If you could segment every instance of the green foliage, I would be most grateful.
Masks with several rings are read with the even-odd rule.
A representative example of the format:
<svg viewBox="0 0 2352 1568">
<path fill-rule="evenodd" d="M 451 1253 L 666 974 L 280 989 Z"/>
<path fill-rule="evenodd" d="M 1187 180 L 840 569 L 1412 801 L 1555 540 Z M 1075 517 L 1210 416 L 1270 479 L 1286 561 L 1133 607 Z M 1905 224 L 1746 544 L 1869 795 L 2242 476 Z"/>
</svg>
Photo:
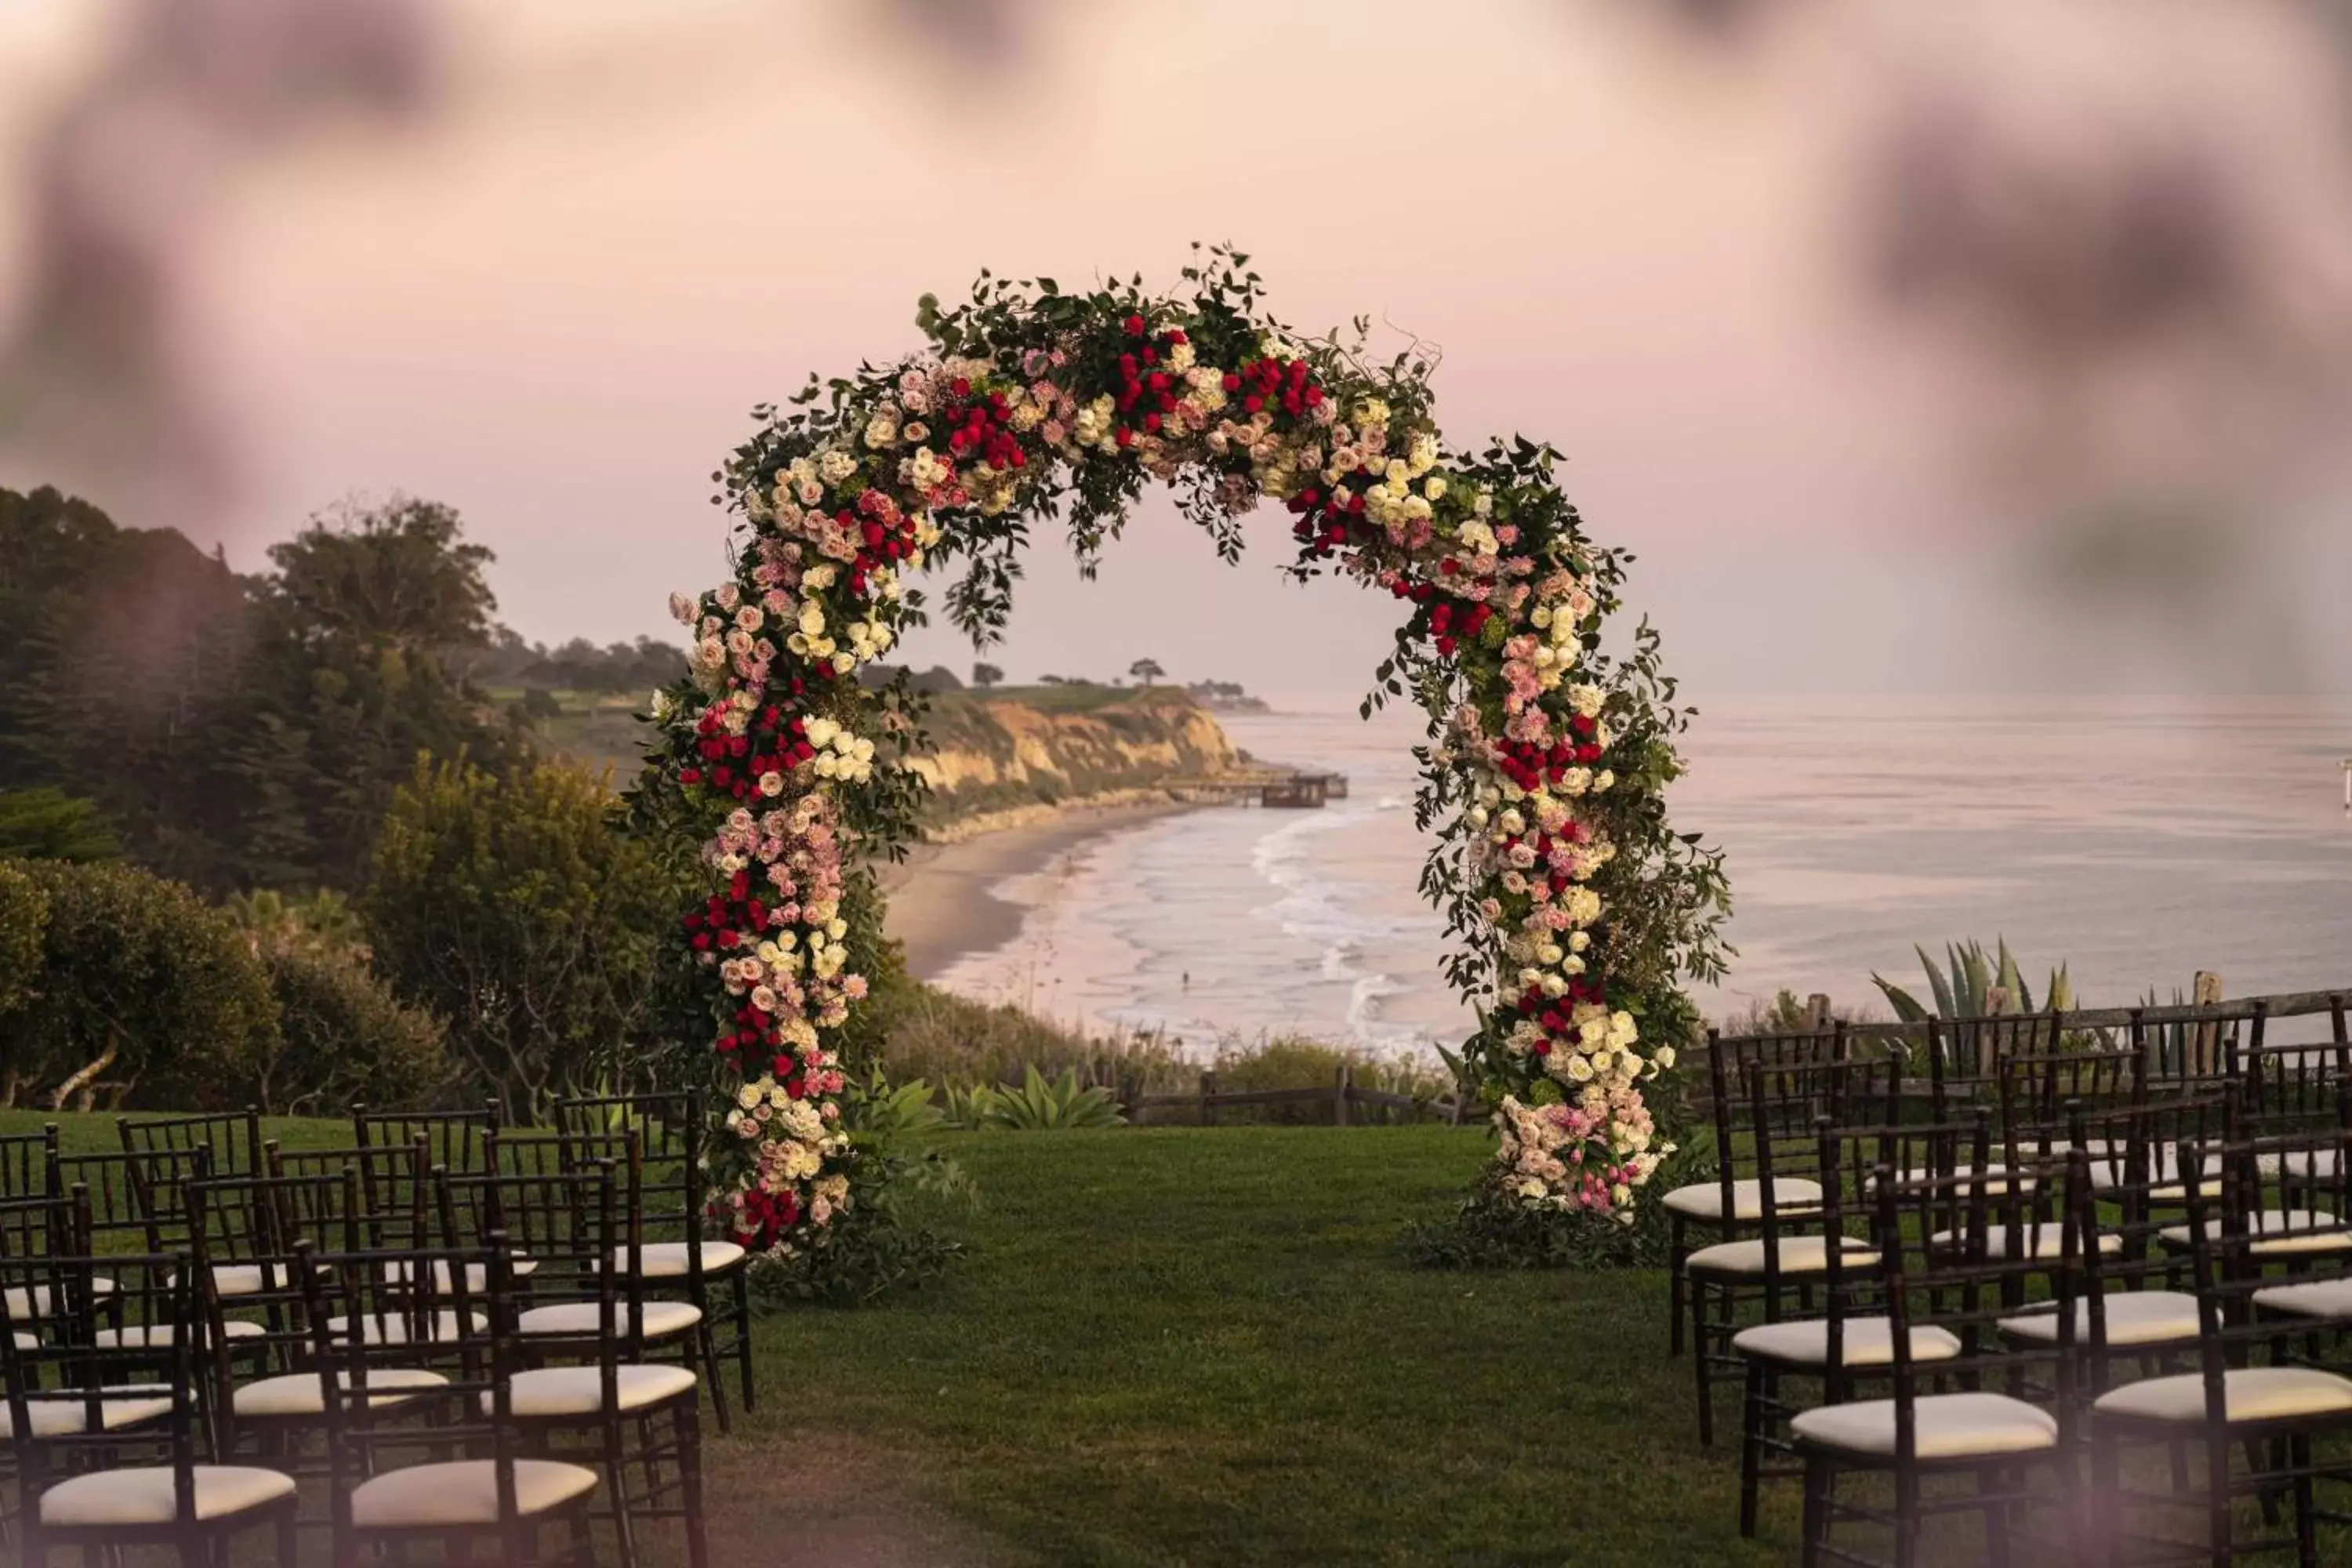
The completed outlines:
<svg viewBox="0 0 2352 1568">
<path fill-rule="evenodd" d="M 39 880 L 26 871 L 0 858 L 0 1020 L 30 1000 L 36 993 L 43 963 L 48 913 L 48 898 Z"/>
<path fill-rule="evenodd" d="M 1025 1131 L 1097 1129 L 1123 1125 L 1126 1121 L 1109 1090 L 1097 1086 L 1081 1086 L 1074 1068 L 1049 1081 L 1033 1066 L 1029 1066 L 1019 1084 L 996 1087 L 989 1091 L 981 1125 Z"/>
<path fill-rule="evenodd" d="M 204 1109 L 244 1104 L 279 1043 L 278 1015 L 268 973 L 234 921 L 184 886 L 125 866 L 34 861 L 16 868 L 38 885 L 48 907 L 36 998 L 0 1021 L 0 1105 L 29 1100 L 58 1108 L 107 1105 Z"/>
<path fill-rule="evenodd" d="M 1990 993 L 1995 986 L 2007 990 L 2011 1013 L 2031 1013 L 2043 1008 L 2067 1010 L 2076 1005 L 2066 966 L 2063 963 L 2052 971 L 2039 1005 L 2004 939 L 2000 938 L 1995 954 L 1989 954 L 1977 940 L 1948 945 L 1946 968 L 1940 970 L 1923 947 L 1915 949 L 1927 977 L 1933 1007 L 1922 1004 L 1910 993 L 1874 973 L 1872 979 L 1904 1022 L 1984 1017 L 1992 1012 Z"/>
<path fill-rule="evenodd" d="M 754 1258 L 751 1279 L 756 1293 L 767 1304 L 803 1301 L 842 1307 L 863 1306 L 894 1291 L 919 1287 L 940 1275 L 965 1252 L 962 1244 L 923 1223 L 910 1211 L 912 1204 L 950 1198 L 968 1205 L 974 1201 L 972 1185 L 961 1167 L 935 1150 L 916 1156 L 900 1152 L 887 1141 L 861 1142 L 841 1168 L 851 1183 L 850 1201 L 824 1226 L 793 1229 L 776 1253 Z"/>
<path fill-rule="evenodd" d="M 379 967 L 403 998 L 448 1019 L 451 1046 L 469 1074 L 471 1092 L 492 1094 L 510 1111 L 526 1115 L 607 1069 L 640 1038 L 651 1020 L 659 935 L 673 922 L 678 887 L 641 844 L 615 829 L 604 784 L 573 768 L 544 763 L 501 778 L 465 763 L 420 763 L 386 817 L 361 909 Z"/>
<path fill-rule="evenodd" d="M 96 805 L 48 785 L 19 790 L 0 791 L 0 859 L 43 859 L 87 863 L 118 858 L 121 848 Z"/>
<path fill-rule="evenodd" d="M 289 1115 L 334 1115 L 354 1101 L 420 1109 L 436 1105 L 458 1076 L 442 1021 L 424 1009 L 404 1005 L 367 966 L 362 954 L 314 942 L 281 941 L 264 944 L 259 951 L 278 1010 L 281 1044 L 262 1067 L 255 1100 L 268 1110 Z"/>
<path fill-rule="evenodd" d="M 44 488 L 24 496 L 0 489 L 0 791 L 49 786 L 89 801 L 134 859 L 214 893 L 257 886 L 355 885 L 392 794 L 422 751 L 503 769 L 523 744 L 463 677 L 463 662 L 483 641 L 492 600 L 480 574 L 489 552 L 462 542 L 456 514 L 429 503 L 399 500 L 369 512 L 345 509 L 275 549 L 276 574 L 246 579 L 173 531 L 121 530 L 97 509 Z"/>
<path fill-rule="evenodd" d="M 845 1100 L 844 1121 L 853 1132 L 869 1134 L 886 1140 L 935 1129 L 943 1124 L 942 1112 L 931 1103 L 931 1087 L 920 1079 L 894 1087 L 877 1075 Z"/>
</svg>

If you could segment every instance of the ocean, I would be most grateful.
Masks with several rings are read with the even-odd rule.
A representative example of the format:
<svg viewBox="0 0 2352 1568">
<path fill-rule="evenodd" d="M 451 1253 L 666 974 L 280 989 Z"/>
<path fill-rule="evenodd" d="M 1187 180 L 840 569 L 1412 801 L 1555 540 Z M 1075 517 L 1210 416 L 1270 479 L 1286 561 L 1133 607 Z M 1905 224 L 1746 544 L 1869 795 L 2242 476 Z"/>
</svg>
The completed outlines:
<svg viewBox="0 0 2352 1568">
<path fill-rule="evenodd" d="M 2218 971 L 2231 995 L 2352 984 L 2352 820 L 2344 808 L 2342 759 L 2352 755 L 2352 700 L 1805 698 L 1708 703 L 1687 740 L 1690 772 L 1669 797 L 1676 825 L 1726 848 L 1736 906 L 1727 934 L 1738 950 L 1725 984 L 1696 993 L 1716 1017 L 1784 988 L 1883 1008 L 1873 972 L 1918 992 L 1924 985 L 1914 947 L 2005 935 L 2039 996 L 2048 970 L 2065 963 L 2081 1005 L 2122 1005 L 2154 989 L 2168 998 L 2200 969 Z M 1417 710 L 1358 718 L 1352 699 L 1276 699 L 1276 712 L 1222 718 L 1234 742 L 1262 759 L 1349 773 L 1350 797 L 1318 811 L 1203 808 L 1088 840 L 992 890 L 1024 910 L 1020 935 L 996 951 L 963 955 L 939 978 L 953 991 L 1101 1029 L 1159 1031 L 1205 1055 L 1222 1039 L 1296 1031 L 1385 1051 L 1416 1051 L 1465 1036 L 1471 1017 L 1441 979 L 1442 922 L 1415 892 L 1423 844 L 1411 819 Z"/>
</svg>

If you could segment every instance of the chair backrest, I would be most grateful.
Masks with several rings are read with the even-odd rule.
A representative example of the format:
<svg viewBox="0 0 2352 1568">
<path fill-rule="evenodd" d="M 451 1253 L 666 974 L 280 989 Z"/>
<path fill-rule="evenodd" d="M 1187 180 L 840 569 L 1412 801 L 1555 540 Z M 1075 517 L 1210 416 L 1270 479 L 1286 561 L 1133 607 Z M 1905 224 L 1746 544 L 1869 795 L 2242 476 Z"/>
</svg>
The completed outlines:
<svg viewBox="0 0 2352 1568">
<path fill-rule="evenodd" d="M 321 1248 L 402 1247 L 426 1245 L 433 1214 L 433 1192 L 427 1140 L 421 1132 L 405 1144 L 285 1150 L 274 1142 L 265 1145 L 266 1173 L 284 1177 L 342 1176 L 347 1173 L 357 1178 L 358 1193 L 348 1212 L 358 1227 L 357 1239 L 344 1234 L 302 1233 Z"/>
<path fill-rule="evenodd" d="M 644 1358 L 642 1262 L 619 1200 L 619 1174 L 610 1161 L 593 1162 L 577 1170 L 562 1169 L 552 1142 L 523 1145 L 547 1161 L 546 1168 L 474 1175 L 441 1174 L 439 1189 L 443 1235 L 461 1245 L 480 1246 L 492 1235 L 504 1237 L 515 1260 L 528 1260 L 530 1298 L 534 1308 L 593 1303 L 599 1308 L 576 1342 L 593 1351 L 618 1343 L 621 1362 Z M 564 1342 L 562 1336 L 532 1335 L 533 1349 L 541 1350 Z M 499 1150 L 494 1142 L 494 1157 L 504 1163 L 522 1152 Z"/>
<path fill-rule="evenodd" d="M 193 1349 L 198 1331 L 189 1255 L 119 1253 L 97 1256 L 83 1252 L 54 1252 L 42 1258 L 0 1258 L 0 1358 L 13 1450 L 25 1508 L 32 1509 L 51 1482 L 88 1470 L 132 1464 L 168 1464 L 174 1474 L 175 1523 L 195 1521 Z M 105 1327 L 129 1321 L 169 1328 L 142 1349 L 102 1342 Z M 152 1415 L 134 1430 L 100 1414 L 106 1401 L 136 1400 Z M 125 1379 L 126 1369 L 146 1369 L 151 1375 L 136 1382 Z M 169 1415 L 160 1430 L 151 1417 Z"/>
<path fill-rule="evenodd" d="M 1802 1098 L 1818 1087 L 1807 1074 L 1849 1058 L 1850 1053 L 1843 1022 L 1827 1028 L 1790 1033 L 1725 1036 L 1710 1029 L 1707 1036 L 1709 1089 L 1719 1172 L 1727 1184 L 1753 1174 L 1754 1155 L 1749 1132 L 1756 1110 L 1746 1073 L 1749 1064 L 1793 1077 L 1768 1079 L 1768 1095 L 1785 1085 Z M 1834 1112 L 1809 1102 L 1797 1112 L 1808 1126 L 1813 1115 Z"/>
<path fill-rule="evenodd" d="M 701 1163 L 709 1104 L 704 1091 L 697 1088 L 671 1092 L 563 1099 L 556 1102 L 558 1126 L 563 1132 L 585 1139 L 634 1131 L 639 1139 L 637 1182 L 640 1205 L 639 1223 L 646 1240 L 687 1242 L 689 1271 L 699 1273 L 699 1248 L 690 1245 L 702 1240 L 709 1194 Z"/>
<path fill-rule="evenodd" d="M 2063 1227 L 2057 1257 L 2039 1247 L 1990 1247 L 1987 1216 L 2021 1194 L 2050 1185 L 2070 1209 L 2086 1178 L 2078 1153 L 2063 1162 L 2040 1162 L 2000 1172 L 1974 1170 L 1902 1182 L 1885 1165 L 1874 1173 L 1877 1208 L 1876 1246 L 1893 1348 L 1889 1372 L 1895 1415 L 1895 1462 L 1906 1468 L 1917 1462 L 1917 1404 L 1924 1398 L 1952 1388 L 1974 1391 L 1990 1384 L 2015 1397 L 2051 1401 L 2062 1450 L 2071 1446 L 2079 1265 L 2072 1227 Z M 2036 1281 L 2047 1281 L 2047 1309 L 2057 1315 L 2057 1334 L 2050 1342 L 2003 1335 L 1999 1324 L 2032 1296 Z M 1906 1217 L 1958 1207 L 1977 1215 L 1961 1239 L 1937 1244 Z M 1958 1355 L 1915 1360 L 1916 1335 L 1940 1328 L 1958 1342 Z"/>
<path fill-rule="evenodd" d="M 2242 1089 L 2242 1127 L 2251 1137 L 2328 1128 L 2339 1122 L 2341 1089 L 2352 1081 L 2352 1041 L 2347 1040 L 2340 1011 L 2331 1017 L 2334 1037 L 2326 1041 L 2282 1039 L 2280 1034 L 2293 1032 L 2294 1019 L 2283 1029 L 2263 1013 L 2243 1044 L 2232 1043 L 2229 1054 L 2230 1071 Z"/>
<path fill-rule="evenodd" d="M 260 1169 L 262 1142 L 259 1109 L 249 1105 L 240 1111 L 196 1114 L 121 1116 L 116 1124 L 121 1145 L 126 1153 L 184 1152 L 202 1147 L 208 1149 L 211 1172 L 217 1175 L 257 1173 Z"/>
<path fill-rule="evenodd" d="M 2082 1154 L 2082 1202 L 2065 1216 L 2075 1231 L 2085 1302 L 2079 1344 L 2093 1375 L 2089 1396 L 2104 1392 L 2110 1294 L 2170 1287 L 2177 1257 L 2166 1249 L 2164 1232 L 2180 1224 L 2187 1209 L 2185 1149 L 2218 1149 L 2232 1124 L 2235 1094 L 2226 1092 L 2164 1098 L 2120 1107 L 2077 1104 L 2070 1111 L 2068 1146 Z M 2196 1179 L 2209 1197 L 2219 1197 L 2218 1155 L 2207 1155 Z"/>
<path fill-rule="evenodd" d="M 2128 1106 L 2144 1098 L 2143 1053 L 2127 1044 L 2109 1046 L 2091 1039 L 2067 1037 L 2061 1030 L 2057 1047 L 2014 1051 L 2002 1055 L 1996 1063 L 2003 1157 L 2012 1161 L 2030 1155 L 2044 1159 L 2063 1152 L 2069 1132 L 2069 1118 L 2074 1107 L 2102 1110 Z M 2063 1016 L 2054 1013 L 2044 1016 L 2054 1023 Z"/>
<path fill-rule="evenodd" d="M 484 1138 L 502 1125 L 498 1101 L 491 1100 L 476 1109 L 425 1112 L 372 1111 L 364 1104 L 353 1104 L 352 1112 L 356 1143 L 362 1147 L 405 1146 L 421 1135 L 426 1140 L 429 1164 L 455 1173 L 478 1173 L 487 1169 Z"/>
<path fill-rule="evenodd" d="M 53 1155 L 50 1160 L 49 1188 L 61 1194 L 80 1187 L 88 1190 L 91 1244 L 99 1250 L 123 1248 L 154 1255 L 188 1248 L 187 1187 L 211 1174 L 211 1153 L 201 1142 L 190 1148 Z"/>
<path fill-rule="evenodd" d="M 47 1176 L 51 1158 L 59 1152 L 59 1132 L 57 1123 L 47 1123 L 38 1131 L 0 1135 L 0 1200 L 37 1198 L 49 1195 Z"/>
</svg>

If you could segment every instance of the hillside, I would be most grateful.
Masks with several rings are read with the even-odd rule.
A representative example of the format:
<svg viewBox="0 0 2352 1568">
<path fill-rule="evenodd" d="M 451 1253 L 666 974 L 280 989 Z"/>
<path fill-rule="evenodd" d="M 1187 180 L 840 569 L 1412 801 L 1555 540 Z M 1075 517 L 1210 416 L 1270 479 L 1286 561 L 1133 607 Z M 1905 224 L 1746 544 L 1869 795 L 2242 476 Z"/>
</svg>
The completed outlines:
<svg viewBox="0 0 2352 1568">
<path fill-rule="evenodd" d="M 1244 762 L 1211 713 L 1178 689 L 1058 685 L 944 693 L 934 697 L 928 722 L 932 749 L 914 763 L 935 790 L 931 816 L 940 823 L 978 814 L 1066 802 L 1230 771 Z M 537 731 L 546 744 L 593 768 L 611 767 L 619 784 L 635 771 L 640 725 L 633 714 L 635 700 L 568 691 L 551 694 L 556 710 L 537 720 Z"/>
</svg>

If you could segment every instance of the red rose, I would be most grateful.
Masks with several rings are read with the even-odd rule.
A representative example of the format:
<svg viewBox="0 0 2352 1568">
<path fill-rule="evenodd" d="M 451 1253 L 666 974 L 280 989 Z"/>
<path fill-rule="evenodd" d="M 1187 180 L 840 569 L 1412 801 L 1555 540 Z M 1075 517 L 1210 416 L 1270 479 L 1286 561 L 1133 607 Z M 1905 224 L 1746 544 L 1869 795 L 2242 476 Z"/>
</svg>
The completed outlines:
<svg viewBox="0 0 2352 1568">
<path fill-rule="evenodd" d="M 1139 314 L 1131 314 L 1125 319 L 1126 331 L 1132 336 L 1143 336 L 1147 328 L 1144 318 Z"/>
</svg>

